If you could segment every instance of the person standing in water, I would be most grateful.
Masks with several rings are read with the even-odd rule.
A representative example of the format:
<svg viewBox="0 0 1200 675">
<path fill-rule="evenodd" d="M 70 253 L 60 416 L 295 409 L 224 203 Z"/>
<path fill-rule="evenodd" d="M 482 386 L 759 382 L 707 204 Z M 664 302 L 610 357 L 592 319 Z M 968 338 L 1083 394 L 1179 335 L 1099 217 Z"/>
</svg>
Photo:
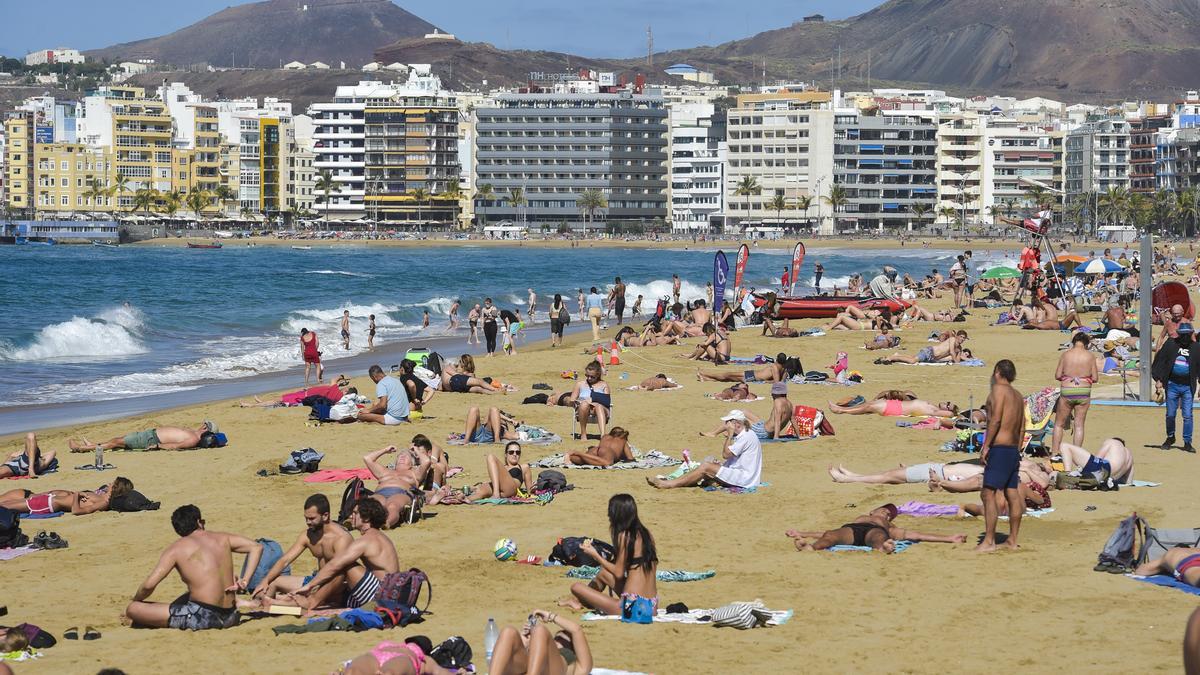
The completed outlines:
<svg viewBox="0 0 1200 675">
<path fill-rule="evenodd" d="M 626 287 L 620 277 L 615 277 L 614 286 L 610 293 L 610 296 L 616 316 L 618 325 L 622 325 L 626 302 Z"/>
<path fill-rule="evenodd" d="M 479 329 L 479 322 L 482 315 L 482 307 L 477 303 L 468 313 L 469 330 L 468 341 L 468 345 L 473 344 L 480 344 Z"/>
<path fill-rule="evenodd" d="M 305 388 L 309 386 L 310 371 L 315 364 L 318 385 L 323 382 L 323 366 L 321 362 L 321 353 L 319 350 L 319 341 L 315 332 L 310 331 L 306 328 L 302 328 L 300 336 L 301 356 L 305 366 Z"/>
<path fill-rule="evenodd" d="M 430 324 L 430 317 L 428 309 L 424 309 L 423 312 L 422 326 L 421 330 L 422 332 L 428 329 Z"/>
<path fill-rule="evenodd" d="M 455 299 L 449 309 L 449 325 L 446 333 L 454 333 L 458 328 L 459 324 L 458 317 L 458 313 L 460 306 L 460 300 Z"/>
<path fill-rule="evenodd" d="M 824 271 L 823 265 L 820 263 L 816 263 L 814 270 L 814 285 L 817 294 L 820 294 L 820 286 Z"/>
<path fill-rule="evenodd" d="M 533 323 L 537 305 L 537 296 L 533 289 L 529 287 L 528 292 L 529 293 L 528 300 L 527 315 L 529 323 Z"/>
<path fill-rule="evenodd" d="M 350 342 L 350 319 L 349 310 L 344 310 L 341 322 L 341 335 L 343 342 L 343 349 L 348 351 Z"/>
<path fill-rule="evenodd" d="M 676 305 L 680 302 L 681 292 L 681 280 L 677 274 L 672 274 L 672 289 L 673 301 Z"/>
<path fill-rule="evenodd" d="M 374 351 L 374 340 L 376 332 L 375 314 L 369 315 L 368 336 L 368 347 L 369 351 Z"/>
</svg>

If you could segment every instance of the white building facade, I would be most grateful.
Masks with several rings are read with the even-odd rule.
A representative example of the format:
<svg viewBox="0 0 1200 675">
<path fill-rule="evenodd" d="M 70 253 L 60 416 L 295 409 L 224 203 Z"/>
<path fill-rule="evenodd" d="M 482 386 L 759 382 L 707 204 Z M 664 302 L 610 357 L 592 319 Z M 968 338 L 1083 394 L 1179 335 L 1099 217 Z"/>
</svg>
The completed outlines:
<svg viewBox="0 0 1200 675">
<path fill-rule="evenodd" d="M 678 233 L 705 232 L 715 224 L 719 226 L 719 219 L 724 207 L 725 168 L 728 147 L 723 114 L 718 116 L 712 103 L 689 103 L 669 106 L 669 143 L 668 150 L 670 219 L 672 230 Z"/>
</svg>

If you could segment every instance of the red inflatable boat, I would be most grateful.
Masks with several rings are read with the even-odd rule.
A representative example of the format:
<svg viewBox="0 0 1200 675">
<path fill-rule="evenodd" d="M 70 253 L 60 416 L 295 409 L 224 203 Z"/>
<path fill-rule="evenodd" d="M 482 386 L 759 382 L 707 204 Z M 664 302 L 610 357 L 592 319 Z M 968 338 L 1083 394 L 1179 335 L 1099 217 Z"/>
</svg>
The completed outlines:
<svg viewBox="0 0 1200 675">
<path fill-rule="evenodd" d="M 867 297 L 841 296 L 809 296 L 792 298 L 786 297 L 778 298 L 774 318 L 783 319 L 816 319 L 833 318 L 852 305 L 864 310 L 887 308 L 895 314 L 902 313 L 910 304 L 899 300 L 890 300 Z"/>
</svg>

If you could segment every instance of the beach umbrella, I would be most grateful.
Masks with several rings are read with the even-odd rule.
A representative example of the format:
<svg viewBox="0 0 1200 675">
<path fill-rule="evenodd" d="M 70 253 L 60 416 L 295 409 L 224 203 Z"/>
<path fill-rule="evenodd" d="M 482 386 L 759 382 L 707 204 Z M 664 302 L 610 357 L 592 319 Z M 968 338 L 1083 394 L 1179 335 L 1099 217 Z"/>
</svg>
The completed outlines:
<svg viewBox="0 0 1200 675">
<path fill-rule="evenodd" d="M 1101 258 L 1097 258 L 1086 262 L 1076 267 L 1074 271 L 1079 274 L 1107 274 L 1123 272 L 1126 270 L 1115 261 Z"/>
<path fill-rule="evenodd" d="M 1017 278 L 1023 274 L 1018 270 L 1014 268 L 1006 266 L 998 266 L 988 270 L 981 275 L 982 279 L 991 280 Z"/>
</svg>

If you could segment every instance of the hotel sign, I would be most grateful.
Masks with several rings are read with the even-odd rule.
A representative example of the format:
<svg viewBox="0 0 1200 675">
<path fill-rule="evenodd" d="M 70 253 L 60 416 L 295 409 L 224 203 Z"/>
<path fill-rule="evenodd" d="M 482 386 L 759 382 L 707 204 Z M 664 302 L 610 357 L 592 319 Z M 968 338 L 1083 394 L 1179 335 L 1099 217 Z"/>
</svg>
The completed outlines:
<svg viewBox="0 0 1200 675">
<path fill-rule="evenodd" d="M 529 81 L 560 82 L 566 82 L 580 79 L 579 73 L 575 72 L 557 73 L 529 72 Z"/>
</svg>

